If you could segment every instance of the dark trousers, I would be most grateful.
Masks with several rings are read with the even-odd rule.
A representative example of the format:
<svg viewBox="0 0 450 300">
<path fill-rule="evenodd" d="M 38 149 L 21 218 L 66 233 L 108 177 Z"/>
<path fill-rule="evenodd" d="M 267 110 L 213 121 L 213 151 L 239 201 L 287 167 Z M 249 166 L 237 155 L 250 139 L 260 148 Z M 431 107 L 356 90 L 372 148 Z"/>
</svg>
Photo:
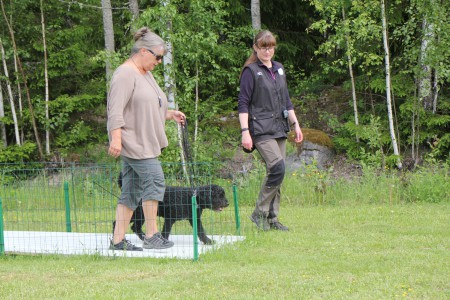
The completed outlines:
<svg viewBox="0 0 450 300">
<path fill-rule="evenodd" d="M 269 222 L 273 222 L 278 221 L 278 217 L 280 205 L 281 191 L 280 193 L 281 183 L 275 186 L 267 186 L 267 182 L 272 168 L 281 160 L 285 160 L 286 156 L 286 139 L 271 139 L 256 143 L 255 146 L 262 157 L 266 165 L 266 175 L 263 181 L 256 204 L 254 212 L 255 215 L 262 215 L 268 218 Z"/>
</svg>

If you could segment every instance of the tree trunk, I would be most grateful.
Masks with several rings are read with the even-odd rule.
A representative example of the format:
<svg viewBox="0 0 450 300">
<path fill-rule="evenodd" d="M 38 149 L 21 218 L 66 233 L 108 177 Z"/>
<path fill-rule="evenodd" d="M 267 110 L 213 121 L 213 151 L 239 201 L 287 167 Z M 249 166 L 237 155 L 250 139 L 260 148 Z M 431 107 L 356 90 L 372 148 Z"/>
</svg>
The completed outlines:
<svg viewBox="0 0 450 300">
<path fill-rule="evenodd" d="M 168 33 L 166 38 L 165 36 L 166 42 L 167 52 L 163 59 L 164 71 L 165 91 L 167 95 L 168 100 L 170 109 L 176 109 L 177 107 L 175 100 L 175 90 L 176 88 L 174 75 L 175 73 L 173 69 L 173 49 L 172 44 L 170 40 L 170 34 L 172 31 L 172 20 L 166 20 L 167 24 L 166 28 Z M 170 5 L 170 0 L 166 0 L 161 3 L 166 6 Z"/>
<path fill-rule="evenodd" d="M 102 0 L 102 13 L 103 17 L 104 35 L 105 42 L 106 58 L 106 82 L 108 83 L 112 75 L 113 71 L 111 61 L 111 55 L 114 53 L 115 49 L 114 33 L 111 2 L 110 0 Z"/>
<path fill-rule="evenodd" d="M 25 88 L 29 110 L 30 116 L 37 146 L 38 149 L 39 159 L 43 160 L 44 156 L 42 150 L 42 148 L 35 118 L 33 106 L 31 101 L 30 92 L 28 88 L 27 79 L 23 70 L 20 58 L 18 55 L 17 48 L 15 41 L 14 32 L 7 18 L 4 6 L 3 0 L 0 0 L 1 7 L 2 9 L 2 13 L 10 34 L 13 46 L 14 54 L 17 60 L 19 70 L 22 77 Z"/>
<path fill-rule="evenodd" d="M 195 92 L 195 116 L 198 116 L 199 95 L 199 72 L 198 63 L 196 66 L 196 73 Z M 198 132 L 198 125 L 199 127 L 198 121 L 198 117 L 196 117 L 195 120 L 194 140 L 194 144 L 197 140 Z"/>
<path fill-rule="evenodd" d="M 421 42 L 420 57 L 420 62 L 421 70 L 418 81 L 419 83 L 419 100 L 423 105 L 424 109 L 428 111 L 432 110 L 433 105 L 432 88 L 432 83 L 431 66 L 427 63 L 428 57 L 429 44 L 433 40 L 434 36 L 433 24 L 429 23 L 427 17 L 425 16 L 422 22 L 422 26 L 423 34 Z"/>
<path fill-rule="evenodd" d="M 438 81 L 439 77 L 438 76 L 438 71 L 436 70 L 434 70 L 433 79 L 432 93 L 433 97 L 433 108 L 432 113 L 434 114 L 436 113 L 437 105 L 437 101 L 439 92 Z"/>
<path fill-rule="evenodd" d="M 23 114 L 22 95 L 22 91 L 21 86 L 19 81 L 17 79 L 17 93 L 18 97 L 19 115 L 19 122 L 18 122 L 20 130 L 20 144 L 23 144 L 24 142 L 24 134 L 23 127 L 20 126 L 23 119 Z M 16 56 L 12 56 L 14 57 L 14 66 L 15 74 L 19 74 L 18 67 Z"/>
<path fill-rule="evenodd" d="M 253 29 L 258 30 L 262 29 L 261 28 L 261 24 L 260 5 L 260 0 L 251 0 L 251 13 L 252 25 Z"/>
<path fill-rule="evenodd" d="M 3 147 L 7 147 L 7 145 L 6 128 L 5 124 L 1 121 L 1 119 L 5 117 L 4 106 L 3 93 L 1 84 L 0 83 L 0 132 L 1 138 L 3 142 Z"/>
<path fill-rule="evenodd" d="M 173 67 L 173 52 L 172 43 L 170 42 L 170 38 L 168 38 L 166 44 L 168 50 L 166 54 L 163 59 L 164 71 L 165 91 L 168 99 L 169 108 L 174 110 L 177 106 L 175 100 L 175 90 L 176 88 L 174 75 L 175 73 Z M 167 24 L 168 31 L 171 32 L 172 25 L 171 21 L 168 21 Z"/>
<path fill-rule="evenodd" d="M 382 29 L 383 39 L 385 54 L 385 60 L 386 82 L 386 94 L 388 114 L 390 132 L 394 153 L 397 157 L 397 166 L 400 170 L 402 168 L 402 164 L 400 160 L 399 152 L 397 144 L 395 131 L 393 118 L 391 98 L 391 89 L 390 66 L 390 62 L 388 41 L 387 32 L 387 24 L 385 10 L 385 5 L 384 0 L 381 0 L 381 9 Z"/>
<path fill-rule="evenodd" d="M 14 128 L 16 143 L 17 145 L 21 145 L 17 116 L 15 109 L 14 101 L 10 82 L 8 68 L 7 70 L 7 65 L 6 61 L 4 48 L 1 39 L 0 40 L 0 49 L 2 57 L 2 60 L 7 86 L 8 95 L 10 100 L 11 112 L 14 124 Z"/>
<path fill-rule="evenodd" d="M 130 10 L 132 14 L 133 18 L 132 19 L 133 22 L 139 18 L 139 7 L 138 0 L 130 0 L 129 2 Z"/>
<path fill-rule="evenodd" d="M 48 72 L 47 51 L 46 43 L 45 26 L 45 22 L 43 6 L 43 0 L 40 0 L 41 15 L 42 33 L 43 40 L 44 62 L 44 69 L 45 91 L 45 115 L 47 123 L 49 120 L 49 108 L 48 104 L 49 100 L 49 89 Z M 46 154 L 50 154 L 50 134 L 48 126 L 46 126 L 46 131 L 45 129 L 46 135 L 45 134 L 46 139 Z"/>
<path fill-rule="evenodd" d="M 348 29 L 348 25 L 346 23 L 345 7 L 342 7 L 342 15 L 345 28 L 345 33 L 347 53 L 348 64 L 349 74 L 351 81 L 352 93 L 353 105 L 354 115 L 355 125 L 359 125 L 358 111 L 356 93 L 355 82 L 353 72 L 352 61 L 350 43 L 349 33 L 347 29 Z M 356 137 L 356 141 L 359 142 L 359 138 L 357 134 Z"/>
<path fill-rule="evenodd" d="M 174 74 L 175 74 L 173 64 L 173 49 L 172 44 L 170 40 L 170 35 L 172 31 L 172 20 L 166 20 L 167 27 L 166 28 L 168 33 L 165 38 L 166 42 L 167 52 L 163 59 L 164 70 L 165 90 L 168 100 L 168 104 L 170 109 L 177 109 L 177 105 L 175 99 L 175 90 L 176 88 Z M 183 171 L 186 178 L 190 179 L 186 166 L 186 163 L 193 163 L 188 161 L 187 162 L 188 158 L 184 156 L 186 152 L 185 146 L 182 139 L 183 134 L 180 126 L 178 126 L 178 133 L 177 131 L 179 145 L 182 150 L 180 156 L 183 167 Z M 170 0 L 163 0 L 162 3 L 165 7 L 170 5 Z"/>
</svg>

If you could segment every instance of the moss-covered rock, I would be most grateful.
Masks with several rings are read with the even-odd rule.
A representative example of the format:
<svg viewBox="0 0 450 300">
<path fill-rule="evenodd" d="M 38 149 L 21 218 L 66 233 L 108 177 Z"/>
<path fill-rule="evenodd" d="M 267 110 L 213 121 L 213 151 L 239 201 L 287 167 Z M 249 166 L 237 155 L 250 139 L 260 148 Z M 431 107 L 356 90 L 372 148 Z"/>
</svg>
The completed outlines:
<svg viewBox="0 0 450 300">
<path fill-rule="evenodd" d="M 332 162 L 334 155 L 334 149 L 332 141 L 326 133 L 322 131 L 313 129 L 306 128 L 302 130 L 304 137 L 303 142 L 296 145 L 297 149 L 297 153 L 288 157 L 287 158 L 288 165 L 293 169 L 298 168 L 304 165 L 316 164 L 320 168 L 325 168 Z M 288 140 L 294 144 L 295 133 L 293 131 L 289 133 Z"/>
<path fill-rule="evenodd" d="M 332 141 L 330 137 L 324 132 L 320 130 L 313 129 L 307 128 L 303 128 L 302 131 L 304 137 L 304 141 L 306 141 L 319 145 L 327 147 L 334 150 L 334 146 Z M 295 132 L 291 131 L 289 134 L 288 140 L 293 143 L 296 143 L 294 142 L 295 136 Z M 301 145 L 298 146 L 301 147 Z"/>
</svg>

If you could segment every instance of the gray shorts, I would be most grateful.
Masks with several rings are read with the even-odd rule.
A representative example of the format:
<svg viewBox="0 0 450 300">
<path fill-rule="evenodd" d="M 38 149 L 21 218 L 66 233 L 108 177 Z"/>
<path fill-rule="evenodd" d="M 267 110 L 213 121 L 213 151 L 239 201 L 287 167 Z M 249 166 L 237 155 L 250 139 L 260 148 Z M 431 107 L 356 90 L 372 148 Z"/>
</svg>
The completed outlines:
<svg viewBox="0 0 450 300">
<path fill-rule="evenodd" d="M 133 159 L 122 156 L 122 192 L 118 202 L 128 207 L 133 210 L 135 210 L 139 204 L 140 201 L 146 201 L 150 200 L 163 201 L 165 189 L 165 180 L 164 175 L 160 161 L 156 158 L 146 159 Z"/>
</svg>

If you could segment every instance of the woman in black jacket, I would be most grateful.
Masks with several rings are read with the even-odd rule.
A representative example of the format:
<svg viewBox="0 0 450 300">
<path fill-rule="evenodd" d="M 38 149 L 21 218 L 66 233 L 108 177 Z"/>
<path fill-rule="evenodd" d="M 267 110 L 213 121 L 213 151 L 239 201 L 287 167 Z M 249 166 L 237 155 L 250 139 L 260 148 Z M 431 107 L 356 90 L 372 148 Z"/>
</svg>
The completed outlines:
<svg viewBox="0 0 450 300">
<path fill-rule="evenodd" d="M 254 39 L 253 52 L 244 64 L 240 80 L 240 92 L 238 98 L 238 109 L 242 135 L 242 145 L 245 151 L 251 151 L 256 148 L 266 164 L 266 174 L 253 212 L 250 218 L 260 229 L 265 230 L 274 229 L 287 231 L 288 227 L 281 224 L 278 218 L 280 203 L 280 189 L 284 178 L 285 170 L 286 146 L 287 135 L 292 125 L 295 131 L 295 142 L 300 143 L 304 138 L 296 116 L 289 96 L 283 64 L 272 60 L 276 46 L 276 39 L 270 31 L 265 30 L 258 33 Z"/>
</svg>

